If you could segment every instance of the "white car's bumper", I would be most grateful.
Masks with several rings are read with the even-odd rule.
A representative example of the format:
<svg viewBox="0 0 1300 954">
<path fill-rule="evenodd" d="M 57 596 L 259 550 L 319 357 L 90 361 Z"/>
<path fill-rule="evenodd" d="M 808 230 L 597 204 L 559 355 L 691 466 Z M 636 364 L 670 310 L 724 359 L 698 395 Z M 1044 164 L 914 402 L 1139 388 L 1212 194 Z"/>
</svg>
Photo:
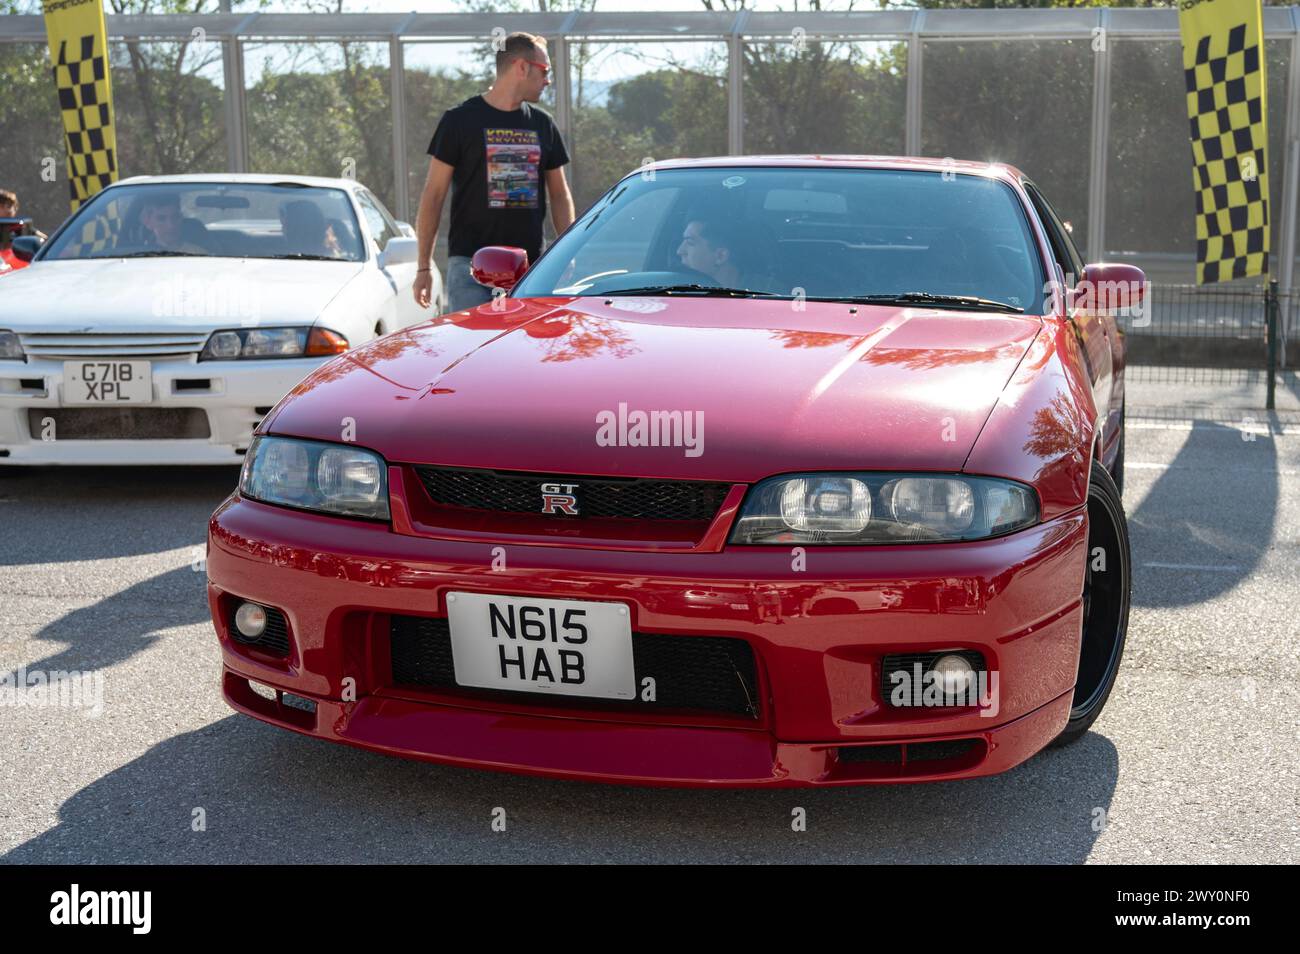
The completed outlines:
<svg viewBox="0 0 1300 954">
<path fill-rule="evenodd" d="M 228 465 L 241 463 L 257 423 L 295 384 L 327 358 L 199 362 L 192 356 L 151 359 L 152 397 L 148 403 L 85 406 L 65 403 L 64 359 L 29 357 L 26 362 L 0 360 L 0 465 Z"/>
</svg>

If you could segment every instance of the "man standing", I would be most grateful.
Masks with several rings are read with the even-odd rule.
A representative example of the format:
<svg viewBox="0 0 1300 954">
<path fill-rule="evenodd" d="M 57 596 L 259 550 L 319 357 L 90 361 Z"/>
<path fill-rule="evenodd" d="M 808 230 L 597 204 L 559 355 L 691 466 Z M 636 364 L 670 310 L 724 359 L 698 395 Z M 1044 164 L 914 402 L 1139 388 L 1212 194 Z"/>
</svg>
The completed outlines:
<svg viewBox="0 0 1300 954">
<path fill-rule="evenodd" d="M 459 311 L 491 301 L 491 289 L 478 284 L 470 275 L 470 259 L 480 247 L 505 244 L 526 249 L 531 264 L 541 253 L 548 192 L 550 196 L 552 221 L 558 235 L 574 220 L 574 205 L 562 167 L 570 160 L 552 117 L 534 106 L 549 83 L 550 64 L 544 38 L 525 33 L 507 35 L 503 47 L 496 55 L 496 81 L 487 93 L 473 97 L 443 115 L 428 150 L 431 160 L 417 215 L 420 268 L 412 290 L 421 308 L 430 305 L 431 279 L 429 268 L 443 206 L 449 188 L 452 196 L 447 281 L 449 309 Z"/>
</svg>

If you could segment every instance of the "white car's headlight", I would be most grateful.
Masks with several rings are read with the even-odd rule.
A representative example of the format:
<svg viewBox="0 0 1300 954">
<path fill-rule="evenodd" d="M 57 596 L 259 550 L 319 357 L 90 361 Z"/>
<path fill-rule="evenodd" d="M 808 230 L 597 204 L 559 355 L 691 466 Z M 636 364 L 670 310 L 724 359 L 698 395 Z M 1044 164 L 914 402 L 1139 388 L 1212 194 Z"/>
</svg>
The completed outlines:
<svg viewBox="0 0 1300 954">
<path fill-rule="evenodd" d="M 957 475 L 868 473 L 794 474 L 763 480 L 748 492 L 731 536 L 732 544 L 827 544 L 856 545 L 967 541 L 1002 535 L 1033 525 L 1039 518 L 1038 494 L 1029 486 L 1002 479 Z"/>
<path fill-rule="evenodd" d="M 240 481 L 240 495 L 259 501 L 307 510 L 364 518 L 388 520 L 390 516 L 386 483 L 387 465 L 379 454 L 354 446 L 276 437 L 256 437 L 248 450 Z"/>
<path fill-rule="evenodd" d="M 16 333 L 6 330 L 0 330 L 0 360 L 19 360 L 25 362 L 26 356 L 19 337 Z"/>
<path fill-rule="evenodd" d="M 223 360 L 308 357 L 340 354 L 348 350 L 349 342 L 342 334 L 323 328 L 303 326 L 299 327 L 257 328 L 219 330 L 211 334 L 198 360 Z"/>
</svg>

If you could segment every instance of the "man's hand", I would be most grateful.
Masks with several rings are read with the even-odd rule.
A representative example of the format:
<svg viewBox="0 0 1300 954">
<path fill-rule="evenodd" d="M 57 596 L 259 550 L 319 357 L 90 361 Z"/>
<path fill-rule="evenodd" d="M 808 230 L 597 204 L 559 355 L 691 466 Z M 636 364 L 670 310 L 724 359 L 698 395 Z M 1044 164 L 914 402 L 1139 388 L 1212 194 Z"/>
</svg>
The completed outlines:
<svg viewBox="0 0 1300 954">
<path fill-rule="evenodd" d="M 431 271 L 419 271 L 416 275 L 412 287 L 415 300 L 418 306 L 422 308 L 428 308 L 431 302 L 432 280 Z"/>
<path fill-rule="evenodd" d="M 416 225 L 418 242 L 417 261 L 425 270 L 417 271 L 413 285 L 413 295 L 419 308 L 428 308 L 431 300 L 432 281 L 429 267 L 432 260 L 437 229 L 440 219 L 444 202 L 451 185 L 453 166 L 431 157 L 428 173 L 419 203 Z"/>
<path fill-rule="evenodd" d="M 545 182 L 550 205 L 552 221 L 557 237 L 566 230 L 575 218 L 574 202 L 562 166 L 545 171 Z"/>
</svg>

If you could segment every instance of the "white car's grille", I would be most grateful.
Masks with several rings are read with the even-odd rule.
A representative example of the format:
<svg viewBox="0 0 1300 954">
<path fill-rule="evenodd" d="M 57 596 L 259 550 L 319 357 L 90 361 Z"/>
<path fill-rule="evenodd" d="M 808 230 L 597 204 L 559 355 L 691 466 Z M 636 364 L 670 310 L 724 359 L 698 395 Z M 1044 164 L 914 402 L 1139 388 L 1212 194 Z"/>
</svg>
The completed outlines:
<svg viewBox="0 0 1300 954">
<path fill-rule="evenodd" d="M 201 351 L 208 337 L 208 333 L 171 333 L 78 334 L 54 333 L 22 334 L 20 338 L 25 352 L 32 357 L 62 358 L 113 356 L 120 357 L 148 357 L 193 354 Z"/>
</svg>

